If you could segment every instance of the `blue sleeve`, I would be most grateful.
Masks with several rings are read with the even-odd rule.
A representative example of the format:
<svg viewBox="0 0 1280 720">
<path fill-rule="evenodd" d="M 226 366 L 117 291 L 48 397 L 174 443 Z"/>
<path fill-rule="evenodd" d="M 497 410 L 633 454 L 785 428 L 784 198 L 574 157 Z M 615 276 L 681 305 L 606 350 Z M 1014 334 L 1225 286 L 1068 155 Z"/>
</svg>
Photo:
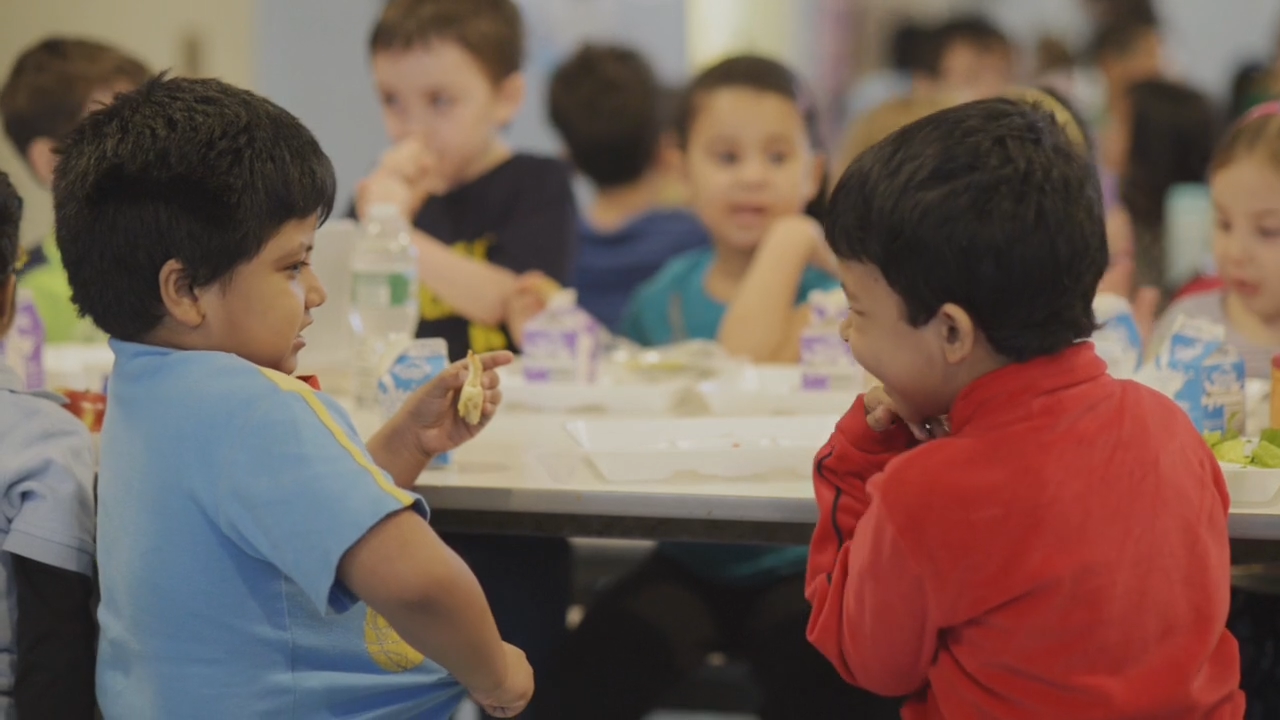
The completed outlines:
<svg viewBox="0 0 1280 720">
<path fill-rule="evenodd" d="M 30 410 L 21 422 L 11 425 L 4 440 L 3 461 L 9 480 L 2 500 L 5 514 L 10 518 L 10 527 L 2 550 L 54 567 L 91 576 L 94 572 L 95 540 L 95 518 L 93 488 L 95 469 L 91 437 L 86 427 L 66 410 L 44 399 L 26 396 L 21 404 Z"/>
<path fill-rule="evenodd" d="M 337 580 L 338 565 L 345 553 L 386 516 L 408 507 L 426 517 L 426 505 L 418 496 L 400 488 L 372 460 L 346 414 L 327 405 L 319 394 L 306 387 L 270 392 L 246 416 L 227 451 L 228 463 L 214 497 L 216 520 L 228 537 L 246 552 L 274 566 L 300 586 L 321 611 L 344 612 L 359 600 Z"/>
<path fill-rule="evenodd" d="M 652 344 L 647 336 L 639 306 L 637 293 L 627 302 L 618 325 L 619 334 L 641 345 L 646 346 Z"/>
</svg>

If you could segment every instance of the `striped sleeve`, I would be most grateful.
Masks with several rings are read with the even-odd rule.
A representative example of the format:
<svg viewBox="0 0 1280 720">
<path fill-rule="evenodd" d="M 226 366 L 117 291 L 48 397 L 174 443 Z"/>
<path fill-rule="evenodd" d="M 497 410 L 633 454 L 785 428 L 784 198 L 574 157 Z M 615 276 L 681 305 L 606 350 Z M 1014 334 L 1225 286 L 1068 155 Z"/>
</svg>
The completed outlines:
<svg viewBox="0 0 1280 720">
<path fill-rule="evenodd" d="M 292 378 L 264 370 L 277 392 L 269 391 L 246 416 L 235 436 L 235 447 L 227 447 L 225 472 L 219 474 L 213 513 L 224 533 L 246 552 L 270 564 L 302 588 L 322 612 L 343 612 L 359 601 L 337 579 L 337 568 L 344 554 L 375 525 L 391 514 L 409 507 L 426 517 L 426 505 L 419 497 L 396 486 L 389 476 L 374 464 L 346 414 L 332 410 L 313 389 Z"/>
</svg>

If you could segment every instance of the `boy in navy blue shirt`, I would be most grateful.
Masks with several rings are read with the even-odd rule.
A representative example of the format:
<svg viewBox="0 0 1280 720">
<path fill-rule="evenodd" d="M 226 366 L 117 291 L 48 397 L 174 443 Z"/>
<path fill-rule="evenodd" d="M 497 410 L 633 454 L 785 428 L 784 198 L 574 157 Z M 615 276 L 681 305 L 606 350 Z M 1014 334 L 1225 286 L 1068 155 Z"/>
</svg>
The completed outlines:
<svg viewBox="0 0 1280 720">
<path fill-rule="evenodd" d="M 526 89 L 521 68 L 524 41 L 522 16 L 513 0 L 389 0 L 370 37 L 371 64 L 387 133 L 394 144 L 358 188 L 356 208 L 361 218 L 374 205 L 395 204 L 416 229 L 422 299 L 418 337 L 444 337 L 454 361 L 464 357 L 468 349 L 481 352 L 513 348 L 505 313 L 519 274 L 536 271 L 564 283 L 573 257 L 575 211 L 568 168 L 560 160 L 513 152 L 501 135 L 522 106 Z"/>
<path fill-rule="evenodd" d="M 93 452 L 87 427 L 61 406 L 66 401 L 53 393 L 27 393 L 17 372 L 0 359 L 0 551 L 0 669 L 0 717 L 90 719 L 94 713 L 94 624 L 92 607 L 94 562 Z M 7 175 L 0 171 L 0 339 L 14 322 L 18 234 L 22 203 Z"/>
<path fill-rule="evenodd" d="M 661 90 L 648 63 L 637 52 L 621 47 L 586 45 L 556 70 L 550 86 L 550 115 L 576 169 L 590 180 L 597 192 L 593 203 L 578 219 L 579 251 L 571 283 L 577 290 L 580 304 L 616 333 L 625 304 L 635 289 L 658 271 L 668 260 L 686 251 L 709 244 L 704 226 L 688 211 L 658 207 L 664 182 L 659 166 L 663 125 L 660 116 Z"/>
<path fill-rule="evenodd" d="M 87 118 L 66 139 L 53 189 L 59 243 L 76 305 L 110 336 L 116 356 L 101 449 L 98 546 L 102 571 L 97 689 L 107 719 L 344 718 L 410 717 L 446 720 L 467 692 L 492 715 L 511 718 L 523 709 L 533 692 L 532 672 L 521 651 L 503 643 L 475 577 L 427 524 L 427 507 L 411 489 L 427 460 L 471 438 L 492 416 L 500 399 L 494 368 L 511 361 L 509 352 L 483 356 L 486 402 L 479 426 L 460 419 L 455 406 L 468 372 L 457 364 L 423 387 L 365 446 L 339 404 L 292 376 L 312 312 L 326 297 L 309 263 L 316 228 L 333 207 L 334 169 L 312 135 L 293 116 L 261 97 L 214 80 L 159 78 Z"/>
</svg>

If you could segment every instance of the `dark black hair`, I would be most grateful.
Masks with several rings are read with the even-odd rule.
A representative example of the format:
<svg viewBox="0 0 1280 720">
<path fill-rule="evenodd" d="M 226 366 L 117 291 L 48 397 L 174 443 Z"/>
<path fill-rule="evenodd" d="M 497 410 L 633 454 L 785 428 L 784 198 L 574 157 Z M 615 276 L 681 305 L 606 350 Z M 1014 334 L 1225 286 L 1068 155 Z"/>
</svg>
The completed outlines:
<svg viewBox="0 0 1280 720">
<path fill-rule="evenodd" d="M 14 272 L 20 250 L 19 239 L 19 230 L 23 209 L 22 199 L 6 173 L 0 170 L 0 280 L 6 278 Z"/>
<path fill-rule="evenodd" d="M 1089 160 L 1075 147 L 1050 113 L 1024 102 L 994 98 L 939 111 L 901 129 L 857 157 L 832 193 L 825 236 L 839 259 L 874 265 L 904 302 L 907 322 L 918 327 L 932 320 L 944 303 L 953 303 L 967 311 L 994 350 L 1009 361 L 1021 362 L 1061 351 L 1095 331 L 1092 299 L 1109 260 L 1098 177 Z"/>
<path fill-rule="evenodd" d="M 88 116 L 65 140 L 53 185 L 57 241 L 78 308 L 109 335 L 125 340 L 140 340 L 166 316 L 157 280 L 162 266 L 173 258 L 184 264 L 193 287 L 204 287 L 228 277 L 236 268 L 255 257 L 285 223 L 318 215 L 321 223 L 331 212 L 336 185 L 332 164 L 310 132 L 293 115 L 256 94 L 213 79 L 166 78 L 161 76 Z"/>
<path fill-rule="evenodd" d="M 948 49 L 957 44 L 965 43 L 974 45 L 983 50 L 1007 50 L 1011 48 L 1008 38 L 990 21 L 979 15 L 964 15 L 954 18 L 937 27 L 932 33 L 927 46 L 928 57 L 924 65 L 926 73 L 935 77 L 940 73 L 942 60 Z"/>
<path fill-rule="evenodd" d="M 655 160 L 661 131 L 659 86 L 650 66 L 640 54 L 628 48 L 613 46 L 585 45 L 556 70 L 550 82 L 549 103 L 551 120 L 567 146 L 574 166 L 602 189 L 635 182 L 650 168 Z"/>
<path fill-rule="evenodd" d="M 899 26 L 891 38 L 889 52 L 891 65 L 894 69 L 906 72 L 927 71 L 930 57 L 931 29 L 913 21 L 909 21 Z"/>
<path fill-rule="evenodd" d="M 1162 235 L 1165 197 L 1174 184 L 1204 181 L 1213 151 L 1217 122 L 1212 105 L 1203 95 L 1185 85 L 1159 80 L 1137 82 L 1129 91 L 1131 112 L 1130 147 L 1126 171 L 1121 181 L 1121 198 L 1131 215 L 1139 242 L 1158 242 Z"/>
<path fill-rule="evenodd" d="M 775 60 L 755 55 L 739 55 L 723 60 L 700 73 L 683 91 L 676 108 L 674 125 L 679 146 L 686 149 L 692 125 L 704 96 L 713 91 L 728 88 L 744 88 L 779 95 L 795 103 L 804 121 L 811 147 L 819 153 L 824 152 L 821 119 L 817 104 L 800 79 L 788 68 Z M 821 222 L 825 213 L 825 197 L 821 190 L 805 210 Z M 821 184 L 824 189 L 828 183 L 824 173 Z"/>
</svg>

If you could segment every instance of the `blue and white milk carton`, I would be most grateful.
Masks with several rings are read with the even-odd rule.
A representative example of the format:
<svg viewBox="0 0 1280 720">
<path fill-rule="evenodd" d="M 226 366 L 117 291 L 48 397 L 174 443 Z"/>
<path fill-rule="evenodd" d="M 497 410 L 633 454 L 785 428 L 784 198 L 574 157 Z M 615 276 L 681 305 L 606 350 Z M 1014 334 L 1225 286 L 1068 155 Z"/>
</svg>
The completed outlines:
<svg viewBox="0 0 1280 720">
<path fill-rule="evenodd" d="M 410 395 L 449 367 L 448 342 L 441 338 L 422 338 L 410 341 L 402 347 L 391 350 L 383 364 L 385 368 L 378 379 L 378 400 L 384 419 L 390 419 L 403 405 Z M 435 457 L 429 467 L 436 468 L 448 466 L 451 462 L 448 452 Z"/>
<path fill-rule="evenodd" d="M 589 384 L 595 381 L 602 354 L 602 330 L 600 324 L 587 312 L 578 306 L 576 290 L 562 289 L 552 296 L 543 312 L 528 322 L 524 330 L 522 348 L 522 363 L 525 380 L 530 383 L 556 383 Z"/>
<path fill-rule="evenodd" d="M 1109 374 L 1119 379 L 1128 379 L 1136 373 L 1143 356 L 1142 338 L 1129 301 L 1122 296 L 1110 293 L 1103 293 L 1096 296 L 1092 306 L 1099 326 L 1091 338 L 1098 355 L 1107 363 Z"/>
<path fill-rule="evenodd" d="M 45 388 L 45 374 L 43 358 L 43 350 L 45 342 L 45 330 L 31 295 L 25 291 L 19 291 L 17 295 L 16 312 L 14 322 L 7 336 L 0 340 L 0 358 L 16 371 L 23 381 L 25 389 L 29 391 L 39 390 Z"/>
<path fill-rule="evenodd" d="M 801 389 L 812 391 L 834 391 L 849 390 L 855 393 L 861 391 L 865 383 L 865 374 L 854 358 L 848 345 L 840 335 L 840 326 L 849 313 L 846 297 L 840 289 L 828 290 L 814 289 L 807 295 L 807 302 L 810 313 L 810 322 L 801 335 L 800 343 Z"/>
<path fill-rule="evenodd" d="M 1225 343 L 1225 329 L 1222 325 L 1202 319 L 1182 316 L 1176 320 L 1172 333 L 1156 358 L 1151 372 L 1144 371 L 1144 380 L 1171 397 L 1190 417 L 1200 432 L 1243 433 L 1245 421 L 1245 366 L 1242 356 L 1235 348 Z"/>
</svg>

